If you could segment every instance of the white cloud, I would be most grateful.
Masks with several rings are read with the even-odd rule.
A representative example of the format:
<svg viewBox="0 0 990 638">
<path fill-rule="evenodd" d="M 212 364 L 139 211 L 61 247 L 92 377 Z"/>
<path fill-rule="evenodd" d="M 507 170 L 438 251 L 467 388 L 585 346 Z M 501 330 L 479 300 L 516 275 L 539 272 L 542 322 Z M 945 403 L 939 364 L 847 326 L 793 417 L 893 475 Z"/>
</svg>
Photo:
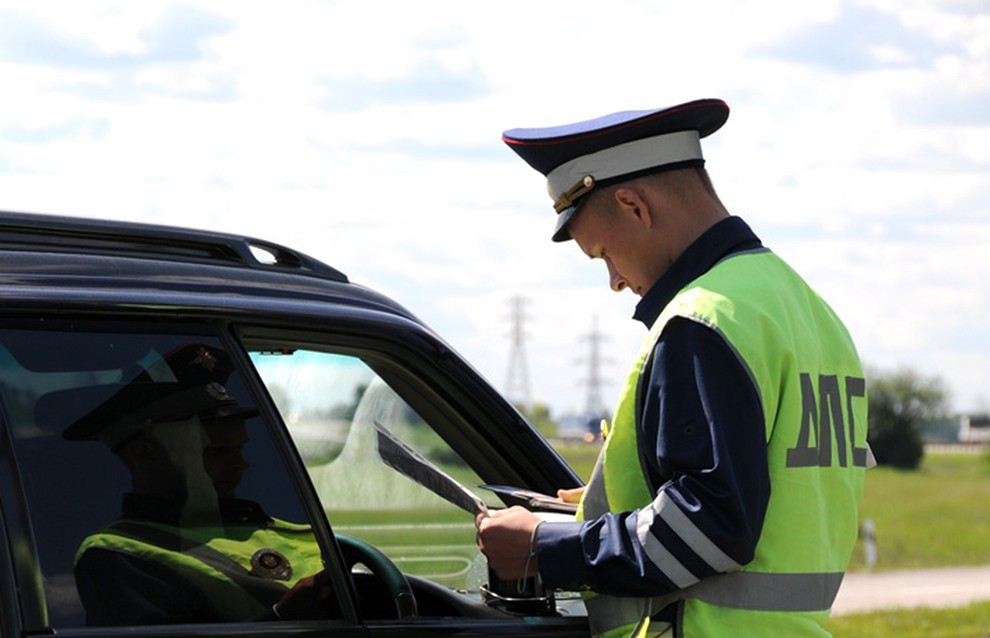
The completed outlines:
<svg viewBox="0 0 990 638">
<path fill-rule="evenodd" d="M 623 109 L 648 108 L 700 97 L 725 97 L 734 109 L 727 126 L 705 143 L 711 173 L 725 202 L 820 289 L 846 319 L 866 359 L 884 366 L 904 362 L 949 379 L 960 409 L 984 404 L 990 330 L 986 326 L 990 185 L 990 15 L 982 4 L 887 1 L 800 3 L 778 1 L 697 3 L 597 2 L 409 3 L 299 1 L 278 6 L 237 2 L 0 2 L 0 23 L 19 27 L 0 42 L 0 76 L 6 87 L 0 125 L 0 208 L 160 222 L 246 233 L 296 247 L 393 296 L 426 319 L 497 385 L 504 386 L 509 358 L 508 298 L 521 294 L 531 299 L 527 356 L 533 393 L 561 412 L 583 408 L 587 392 L 581 359 L 594 316 L 609 338 L 606 401 L 611 403 L 644 331 L 629 319 L 636 299 L 608 291 L 605 273 L 571 247 L 548 242 L 553 216 L 541 179 L 498 141 L 503 129 L 561 123 Z"/>
</svg>

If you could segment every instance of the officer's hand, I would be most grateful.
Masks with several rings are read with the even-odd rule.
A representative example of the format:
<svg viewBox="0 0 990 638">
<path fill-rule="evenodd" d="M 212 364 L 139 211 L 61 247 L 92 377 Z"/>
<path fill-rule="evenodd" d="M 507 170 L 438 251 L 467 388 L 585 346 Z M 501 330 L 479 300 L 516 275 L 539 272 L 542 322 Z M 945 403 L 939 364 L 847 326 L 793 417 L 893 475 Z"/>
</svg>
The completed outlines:
<svg viewBox="0 0 990 638">
<path fill-rule="evenodd" d="M 330 585 L 330 578 L 325 570 L 315 575 L 301 579 L 274 605 L 274 610 L 278 618 L 288 620 L 328 618 L 330 614 L 333 592 Z"/>
<path fill-rule="evenodd" d="M 541 523 L 541 519 L 531 512 L 521 507 L 516 506 L 504 510 L 492 511 L 489 517 L 480 516 L 476 519 L 479 547 L 488 559 L 489 565 L 502 580 L 515 580 L 538 574 L 538 565 L 536 557 L 531 555 L 535 529 Z"/>
<path fill-rule="evenodd" d="M 582 496 L 585 490 L 584 486 L 568 489 L 557 489 L 557 495 L 563 502 L 576 504 L 580 502 Z"/>
</svg>

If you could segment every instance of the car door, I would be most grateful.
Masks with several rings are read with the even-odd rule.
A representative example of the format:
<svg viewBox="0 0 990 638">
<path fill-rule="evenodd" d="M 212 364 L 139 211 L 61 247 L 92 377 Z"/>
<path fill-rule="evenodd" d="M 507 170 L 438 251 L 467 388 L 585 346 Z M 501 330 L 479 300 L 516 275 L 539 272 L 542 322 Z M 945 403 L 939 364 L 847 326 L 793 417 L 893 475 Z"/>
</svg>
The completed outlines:
<svg viewBox="0 0 990 638">
<path fill-rule="evenodd" d="M 553 451 L 474 371 L 422 328 L 400 323 L 369 327 L 366 323 L 322 331 L 285 330 L 241 325 L 236 332 L 299 454 L 316 497 L 336 537 L 354 537 L 381 550 L 412 583 L 419 609 L 416 618 L 391 619 L 388 611 L 359 593 L 359 604 L 372 632 L 435 633 L 502 633 L 528 635 L 534 631 L 586 635 L 585 611 L 577 593 L 544 591 L 539 582 L 499 583 L 489 571 L 475 541 L 474 517 L 478 507 L 496 508 L 519 503 L 484 486 L 515 485 L 551 493 L 556 485 L 570 485 L 577 481 Z M 568 513 L 544 511 L 545 518 L 573 517 Z M 386 598 L 380 594 L 370 599 L 378 603 Z"/>
<path fill-rule="evenodd" d="M 520 485 L 545 491 L 577 480 L 549 448 L 489 386 L 443 344 L 411 322 L 354 321 L 300 323 L 298 319 L 235 323 L 198 317 L 60 316 L 0 320 L 0 397 L 4 416 L 0 449 L 12 462 L 0 470 L 5 546 L 15 548 L 0 563 L 5 609 L 16 606 L 19 631 L 112 634 L 283 635 L 288 630 L 301 635 L 429 634 L 586 635 L 581 602 L 572 594 L 544 592 L 534 583 L 518 584 L 522 608 L 482 594 L 491 579 L 475 544 L 471 512 L 386 463 L 378 449 L 381 435 L 415 453 L 489 508 L 507 504 L 494 493 L 477 486 L 491 483 Z M 263 518 L 307 533 L 331 591 L 322 619 L 273 618 L 268 610 L 236 619 L 197 615 L 185 608 L 195 587 L 169 587 L 166 592 L 190 590 L 175 603 L 141 599 L 142 585 L 122 587 L 123 579 L 140 565 L 160 576 L 159 554 L 114 569 L 112 577 L 86 568 L 86 549 L 105 541 L 114 522 L 127 517 L 121 496 L 136 492 L 133 468 L 122 460 L 116 437 L 72 438 L 66 432 L 133 382 L 175 382 L 175 354 L 193 346 L 230 363 L 222 378 L 223 396 L 250 409 L 241 454 L 249 464 L 237 486 L 237 500 L 256 504 Z M 396 601 L 396 587 L 404 583 L 417 599 L 414 617 Z M 203 546 L 242 541 L 227 524 Z M 100 602 L 101 590 L 117 586 L 122 595 L 118 608 Z M 131 557 L 147 550 L 111 544 L 104 549 Z M 159 615 L 126 615 L 145 606 Z M 106 609 L 121 618 L 107 621 Z"/>
</svg>

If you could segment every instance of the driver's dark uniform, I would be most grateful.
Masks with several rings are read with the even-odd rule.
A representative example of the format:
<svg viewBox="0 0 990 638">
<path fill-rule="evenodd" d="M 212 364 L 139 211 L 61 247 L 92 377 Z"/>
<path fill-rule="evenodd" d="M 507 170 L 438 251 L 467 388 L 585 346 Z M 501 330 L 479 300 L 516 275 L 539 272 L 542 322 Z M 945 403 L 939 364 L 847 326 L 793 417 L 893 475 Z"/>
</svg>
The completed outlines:
<svg viewBox="0 0 990 638">
<path fill-rule="evenodd" d="M 316 574 L 323 569 L 320 549 L 309 526 L 285 522 L 268 516 L 256 502 L 239 499 L 220 500 L 220 525 L 185 527 L 179 525 L 182 503 L 172 500 L 125 494 L 121 516 L 83 541 L 76 558 L 75 575 L 78 590 L 86 611 L 87 626 L 222 622 L 275 619 L 272 607 L 299 579 Z"/>
</svg>

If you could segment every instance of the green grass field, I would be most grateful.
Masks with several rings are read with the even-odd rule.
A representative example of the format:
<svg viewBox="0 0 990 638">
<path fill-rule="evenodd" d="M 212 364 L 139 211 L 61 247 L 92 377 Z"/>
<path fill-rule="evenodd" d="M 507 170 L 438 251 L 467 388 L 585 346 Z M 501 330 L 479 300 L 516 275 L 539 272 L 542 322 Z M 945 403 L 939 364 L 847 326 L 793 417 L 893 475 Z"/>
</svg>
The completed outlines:
<svg viewBox="0 0 990 638">
<path fill-rule="evenodd" d="M 985 454 L 928 454 L 919 471 L 907 472 L 881 467 L 868 470 L 861 508 L 861 520 L 872 519 L 876 527 L 878 558 L 872 570 L 917 569 L 988 564 L 990 559 L 990 458 Z M 829 627 L 835 638 L 931 638 L 990 638 L 990 603 L 982 603 L 959 609 L 918 609 L 877 612 L 836 617 L 830 620 Z M 590 474 L 597 451 L 597 445 L 561 445 L 557 448 L 585 481 Z M 856 571 L 865 570 L 864 550 L 861 540 L 856 547 L 850 569 Z"/>
<path fill-rule="evenodd" d="M 876 525 L 877 535 L 878 559 L 874 569 L 909 569 L 990 564 L 990 475 L 990 463 L 986 454 L 929 454 L 919 471 L 907 472 L 879 467 L 868 471 L 861 509 L 861 520 L 872 519 Z M 864 566 L 861 543 L 855 552 L 851 568 L 860 571 Z"/>
<path fill-rule="evenodd" d="M 980 603 L 956 609 L 928 609 L 894 610 L 835 617 L 830 619 L 827 627 L 835 638 L 990 638 L 990 603 Z"/>
</svg>

